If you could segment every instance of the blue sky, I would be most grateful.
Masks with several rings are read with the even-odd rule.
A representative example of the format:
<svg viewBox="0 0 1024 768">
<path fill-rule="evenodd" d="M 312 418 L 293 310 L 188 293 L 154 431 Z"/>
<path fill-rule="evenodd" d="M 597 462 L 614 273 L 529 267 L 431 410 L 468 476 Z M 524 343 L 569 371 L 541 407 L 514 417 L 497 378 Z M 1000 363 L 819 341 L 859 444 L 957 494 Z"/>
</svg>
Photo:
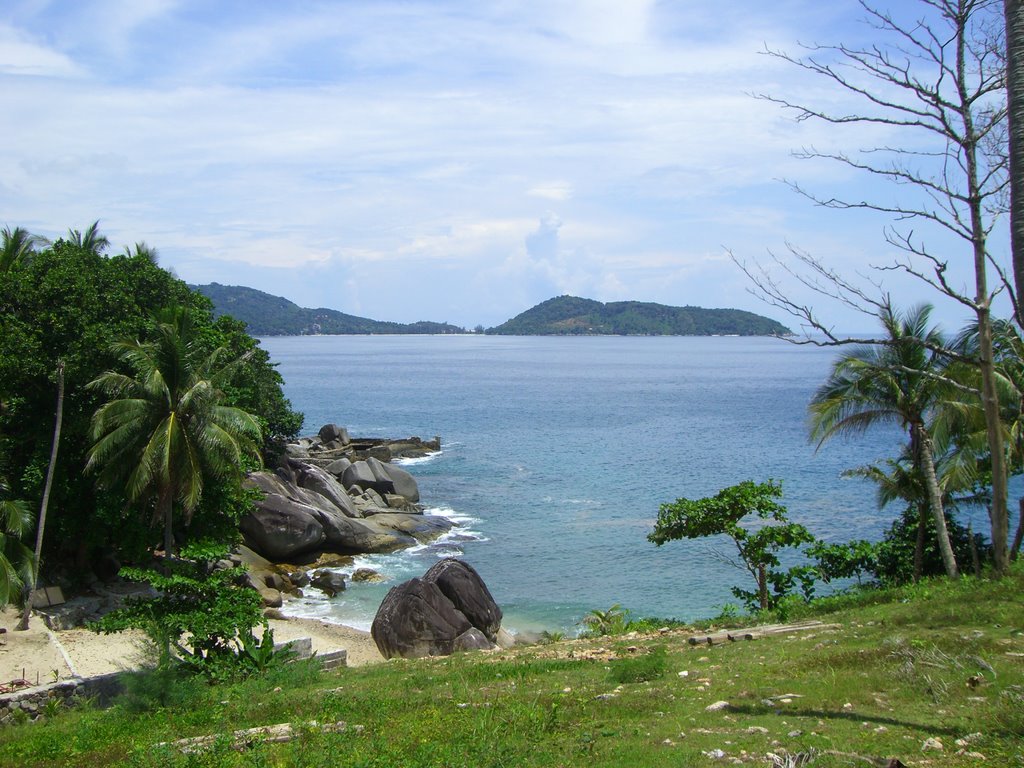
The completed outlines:
<svg viewBox="0 0 1024 768">
<path fill-rule="evenodd" d="M 0 10 L 0 81 L 6 106 L 0 117 L 0 222 L 52 237 L 98 220 L 117 250 L 141 240 L 159 249 L 160 263 L 187 281 L 246 285 L 296 301 L 377 319 L 407 322 L 422 319 L 490 327 L 554 295 L 749 309 L 792 323 L 748 294 L 748 281 L 726 255 L 759 260 L 791 243 L 852 274 L 892 260 L 883 236 L 884 216 L 818 209 L 779 181 L 792 178 L 824 194 L 854 191 L 863 180 L 834 164 L 796 160 L 790 152 L 803 146 L 838 149 L 904 141 L 879 129 L 842 132 L 802 122 L 750 94 L 771 93 L 843 109 L 843 95 L 762 52 L 765 46 L 795 51 L 799 42 L 859 42 L 871 35 L 854 0 L 730 1 L 545 0 L 540 2 L 206 2 L 202 0 L 109 0 L 62 2 L 7 0 Z M 881 275 L 901 304 L 936 301 L 936 317 L 952 329 L 964 312 L 917 282 Z M 866 319 L 821 301 L 820 311 L 840 328 L 863 329 Z M 953 263 L 970 258 L 961 244 L 949 243 Z M 997 228 L 992 250 L 1005 254 L 1005 230 Z"/>
</svg>

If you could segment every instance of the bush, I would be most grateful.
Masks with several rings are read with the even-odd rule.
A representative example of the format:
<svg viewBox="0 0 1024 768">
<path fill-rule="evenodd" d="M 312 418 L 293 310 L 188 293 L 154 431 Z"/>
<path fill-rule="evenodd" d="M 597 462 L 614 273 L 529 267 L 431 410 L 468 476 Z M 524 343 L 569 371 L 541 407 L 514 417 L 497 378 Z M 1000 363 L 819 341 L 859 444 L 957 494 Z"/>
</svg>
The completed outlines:
<svg viewBox="0 0 1024 768">
<path fill-rule="evenodd" d="M 221 680 L 264 670 L 285 658 L 291 651 L 273 651 L 273 635 L 261 613 L 262 602 L 258 593 L 240 582 L 245 571 L 239 568 L 216 570 L 213 563 L 226 553 L 223 548 L 202 543 L 183 549 L 181 559 L 165 559 L 166 574 L 146 569 L 124 568 L 120 573 L 127 578 L 148 583 L 158 592 L 157 596 L 130 598 L 124 607 L 105 616 L 91 628 L 108 634 L 130 628 L 143 629 L 159 650 L 158 670 L 182 665 L 213 680 Z M 264 629 L 261 642 L 255 638 L 251 628 L 262 624 Z"/>
</svg>

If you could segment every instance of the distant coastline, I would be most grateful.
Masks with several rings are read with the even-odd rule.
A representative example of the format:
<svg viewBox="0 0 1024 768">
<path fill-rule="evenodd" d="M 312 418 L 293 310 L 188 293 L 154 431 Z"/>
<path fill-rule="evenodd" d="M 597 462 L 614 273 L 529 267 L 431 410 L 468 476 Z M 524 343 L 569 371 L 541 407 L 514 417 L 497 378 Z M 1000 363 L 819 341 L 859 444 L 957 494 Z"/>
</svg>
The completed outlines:
<svg viewBox="0 0 1024 768">
<path fill-rule="evenodd" d="M 469 330 L 444 322 L 422 321 L 407 324 L 363 318 L 326 308 L 302 308 L 287 299 L 243 286 L 211 284 L 190 286 L 211 300 L 215 316 L 228 315 L 246 324 L 248 332 L 255 336 L 354 335 L 451 335 L 455 334 L 589 336 L 786 336 L 793 334 L 784 325 L 761 315 L 737 309 L 711 309 L 690 306 L 676 307 L 648 302 L 627 301 L 606 303 L 572 296 L 555 297 L 539 304 L 500 325 L 486 329 L 481 326 Z"/>
</svg>

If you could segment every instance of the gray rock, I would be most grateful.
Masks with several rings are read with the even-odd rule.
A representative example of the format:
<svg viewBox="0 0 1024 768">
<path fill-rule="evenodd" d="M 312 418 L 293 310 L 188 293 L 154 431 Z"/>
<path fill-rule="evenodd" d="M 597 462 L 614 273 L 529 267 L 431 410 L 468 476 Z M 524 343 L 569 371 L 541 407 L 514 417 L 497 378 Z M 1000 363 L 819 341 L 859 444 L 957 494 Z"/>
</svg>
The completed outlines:
<svg viewBox="0 0 1024 768">
<path fill-rule="evenodd" d="M 395 527 L 390 527 L 378 524 L 374 519 L 356 519 L 348 517 L 339 512 L 318 511 L 317 515 L 326 539 L 324 549 L 343 554 L 376 553 L 387 553 L 413 546 L 417 543 L 417 539 Z"/>
<path fill-rule="evenodd" d="M 350 578 L 352 582 L 381 583 L 385 581 L 384 577 L 381 574 L 374 570 L 369 568 L 359 568 L 352 573 Z"/>
<path fill-rule="evenodd" d="M 472 627 L 460 635 L 454 640 L 453 647 L 453 651 L 492 650 L 495 646 L 477 627 Z"/>
<path fill-rule="evenodd" d="M 502 613 L 482 579 L 473 567 L 463 561 L 452 558 L 438 560 L 426 573 L 422 579 L 426 582 L 435 583 L 441 591 L 463 615 L 493 643 L 501 626 Z"/>
<path fill-rule="evenodd" d="M 366 464 L 369 468 L 374 478 L 374 484 L 370 486 L 380 494 L 396 493 L 396 490 L 393 481 L 386 469 L 386 465 L 376 458 L 372 456 L 366 459 Z"/>
<path fill-rule="evenodd" d="M 310 580 L 310 585 L 326 593 L 329 597 L 333 597 L 346 589 L 345 578 L 343 574 L 335 571 L 320 569 L 313 573 Z"/>
<path fill-rule="evenodd" d="M 289 579 L 296 588 L 301 588 L 310 585 L 310 580 L 309 575 L 304 571 L 299 570 L 289 574 Z"/>
<path fill-rule="evenodd" d="M 350 467 L 352 463 L 349 459 L 343 457 L 332 462 L 325 467 L 326 471 L 328 472 L 340 481 L 348 467 Z"/>
<path fill-rule="evenodd" d="M 326 542 L 327 538 L 319 517 L 319 510 L 292 500 L 276 493 L 268 493 L 240 522 L 239 527 L 249 546 L 263 556 L 273 560 L 286 560 L 290 557 L 315 550 Z"/>
<path fill-rule="evenodd" d="M 347 429 L 335 424 L 327 424 L 320 428 L 318 435 L 323 444 L 327 444 L 336 441 L 343 445 L 347 445 L 350 441 Z"/>
<path fill-rule="evenodd" d="M 388 463 L 390 464 L 381 464 L 383 470 L 392 482 L 394 487 L 394 492 L 404 497 L 413 503 L 420 502 L 420 495 L 417 482 L 413 476 L 401 467 Z"/>
<path fill-rule="evenodd" d="M 349 517 L 359 517 L 355 506 L 345 489 L 334 476 L 325 470 L 313 465 L 304 465 L 302 469 L 298 474 L 298 484 L 303 488 L 319 494 Z"/>
<path fill-rule="evenodd" d="M 421 543 L 429 542 L 451 529 L 454 525 L 449 519 L 437 516 L 428 516 L 420 514 L 400 513 L 385 511 L 372 516 L 371 521 L 378 526 L 411 536 Z"/>
<path fill-rule="evenodd" d="M 472 626 L 467 618 L 451 604 L 435 583 L 412 579 L 391 589 L 378 610 L 371 627 L 371 634 L 383 657 L 418 658 L 428 656 L 450 655 L 455 649 L 455 640 Z"/>
<path fill-rule="evenodd" d="M 372 471 L 364 461 L 357 461 L 345 470 L 342 477 L 342 483 L 346 490 L 358 485 L 363 490 L 373 487 L 375 480 Z"/>
</svg>

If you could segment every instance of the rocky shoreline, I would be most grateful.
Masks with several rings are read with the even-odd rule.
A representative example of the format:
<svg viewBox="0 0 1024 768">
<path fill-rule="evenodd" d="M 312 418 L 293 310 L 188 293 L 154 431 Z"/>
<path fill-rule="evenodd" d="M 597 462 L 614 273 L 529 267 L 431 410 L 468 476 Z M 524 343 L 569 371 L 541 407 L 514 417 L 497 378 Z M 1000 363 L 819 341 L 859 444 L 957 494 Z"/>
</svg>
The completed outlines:
<svg viewBox="0 0 1024 768">
<path fill-rule="evenodd" d="M 417 437 L 398 439 L 351 438 L 344 427 L 328 423 L 315 435 L 287 444 L 278 467 L 249 474 L 245 486 L 263 494 L 239 525 L 250 554 L 245 557 L 252 585 L 260 591 L 268 608 L 280 607 L 284 593 L 296 594 L 309 583 L 330 595 L 345 589 L 343 575 L 324 569 L 350 564 L 353 555 L 390 553 L 436 539 L 455 525 L 449 519 L 424 513 L 416 480 L 409 472 L 391 462 L 395 459 L 420 457 L 441 451 L 440 437 L 428 441 Z M 372 574 L 351 574 L 358 578 L 373 579 Z"/>
</svg>

